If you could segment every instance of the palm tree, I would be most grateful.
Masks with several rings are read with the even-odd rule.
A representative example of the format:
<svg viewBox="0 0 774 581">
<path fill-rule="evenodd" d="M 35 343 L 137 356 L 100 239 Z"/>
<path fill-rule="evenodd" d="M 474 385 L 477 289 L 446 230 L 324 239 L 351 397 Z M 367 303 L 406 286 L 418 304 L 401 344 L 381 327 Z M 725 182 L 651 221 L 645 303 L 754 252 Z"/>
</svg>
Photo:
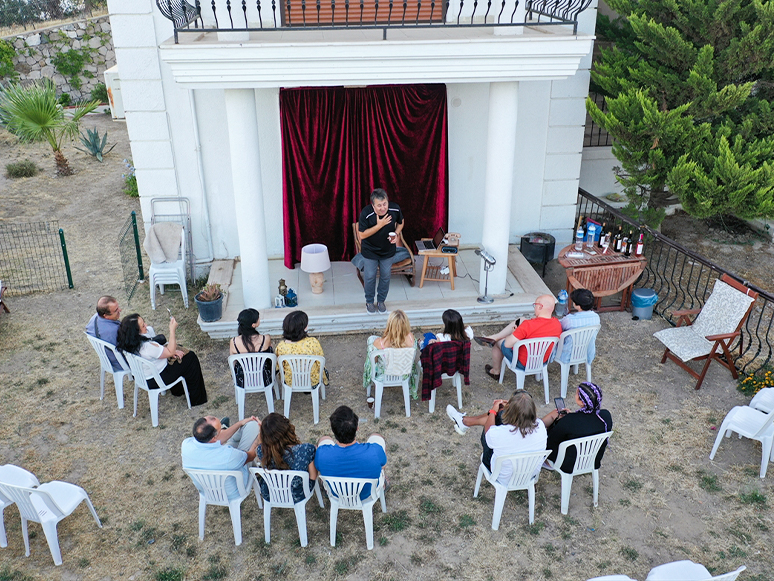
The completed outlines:
<svg viewBox="0 0 774 581">
<path fill-rule="evenodd" d="M 44 140 L 50 145 L 54 154 L 58 175 L 65 176 L 73 173 L 67 160 L 60 149 L 65 137 L 72 139 L 78 135 L 78 126 L 81 118 L 98 107 L 99 103 L 95 101 L 86 103 L 66 112 L 57 99 L 55 86 L 48 78 L 25 86 L 13 84 L 4 89 L 0 89 L 0 123 L 24 142 L 30 142 Z"/>
</svg>

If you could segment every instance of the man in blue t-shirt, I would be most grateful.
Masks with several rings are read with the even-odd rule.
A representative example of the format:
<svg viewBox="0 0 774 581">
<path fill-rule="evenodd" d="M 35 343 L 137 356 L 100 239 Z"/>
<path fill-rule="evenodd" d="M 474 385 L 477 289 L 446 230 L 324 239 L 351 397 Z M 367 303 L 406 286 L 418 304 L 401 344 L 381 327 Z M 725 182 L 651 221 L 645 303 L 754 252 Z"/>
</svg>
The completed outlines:
<svg viewBox="0 0 774 581">
<path fill-rule="evenodd" d="M 335 440 L 329 436 L 322 436 L 318 441 L 318 447 L 315 458 L 315 465 L 320 475 L 336 477 L 367 478 L 379 478 L 387 461 L 384 446 L 384 438 L 378 434 L 372 434 L 365 444 L 357 443 L 355 439 L 358 427 L 358 417 L 349 406 L 339 406 L 330 417 L 330 423 Z M 361 493 L 361 499 L 365 499 L 372 493 L 370 484 L 364 487 Z"/>
<path fill-rule="evenodd" d="M 387 312 L 385 302 L 389 290 L 392 265 L 410 257 L 408 250 L 397 244 L 404 226 L 404 219 L 399 205 L 389 201 L 385 189 L 377 188 L 371 194 L 370 199 L 371 203 L 362 210 L 359 216 L 357 228 L 361 242 L 361 252 L 352 259 L 353 264 L 362 272 L 367 313 L 372 314 Z M 379 272 L 378 293 L 376 287 L 377 268 Z M 374 304 L 375 293 L 377 302 Z"/>
</svg>

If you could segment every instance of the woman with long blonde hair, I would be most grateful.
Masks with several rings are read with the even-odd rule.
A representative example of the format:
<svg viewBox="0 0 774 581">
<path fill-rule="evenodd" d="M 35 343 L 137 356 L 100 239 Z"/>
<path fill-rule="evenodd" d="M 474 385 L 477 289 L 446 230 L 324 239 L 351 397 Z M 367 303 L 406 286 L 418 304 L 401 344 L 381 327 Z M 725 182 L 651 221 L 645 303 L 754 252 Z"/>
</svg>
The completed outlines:
<svg viewBox="0 0 774 581">
<path fill-rule="evenodd" d="M 417 343 L 411 331 L 410 323 L 406 313 L 401 310 L 394 310 L 389 314 L 385 329 L 381 336 L 369 336 L 367 343 L 367 353 L 364 368 L 363 385 L 366 390 L 371 382 L 371 354 L 376 350 L 408 348 L 417 349 Z M 409 375 L 409 386 L 412 397 L 417 400 L 417 391 L 419 371 L 418 363 L 416 359 Z M 383 373 L 381 366 L 381 359 L 377 359 L 377 375 Z"/>
</svg>

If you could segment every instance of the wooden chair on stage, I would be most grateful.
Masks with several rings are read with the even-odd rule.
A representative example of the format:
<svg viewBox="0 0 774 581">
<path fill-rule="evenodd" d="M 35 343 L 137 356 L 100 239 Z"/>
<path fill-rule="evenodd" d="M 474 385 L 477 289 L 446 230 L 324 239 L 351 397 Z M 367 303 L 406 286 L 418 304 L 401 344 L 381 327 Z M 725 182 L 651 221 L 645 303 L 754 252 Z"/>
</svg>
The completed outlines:
<svg viewBox="0 0 774 581">
<path fill-rule="evenodd" d="M 666 346 L 661 362 L 663 364 L 670 359 L 698 380 L 695 389 L 700 388 L 710 364 L 714 360 L 729 369 L 734 379 L 738 378 L 734 357 L 730 349 L 731 343 L 739 337 L 739 354 L 741 355 L 743 342 L 741 338 L 741 329 L 749 315 L 759 294 L 724 273 L 715 283 L 712 293 L 702 308 L 674 311 L 673 315 L 678 317 L 677 327 L 664 329 L 653 335 Z M 694 360 L 706 360 L 699 374 L 686 364 Z M 692 322 L 688 315 L 698 315 Z"/>
<path fill-rule="evenodd" d="M 401 231 L 397 245 L 406 248 L 410 257 L 392 265 L 391 275 L 405 275 L 412 287 L 415 285 L 415 264 L 414 255 L 409 245 L 407 245 Z M 352 224 L 353 235 L 357 252 L 361 253 L 361 242 L 357 222 Z M 357 274 L 362 286 L 363 282 L 360 270 L 357 270 Z"/>
</svg>

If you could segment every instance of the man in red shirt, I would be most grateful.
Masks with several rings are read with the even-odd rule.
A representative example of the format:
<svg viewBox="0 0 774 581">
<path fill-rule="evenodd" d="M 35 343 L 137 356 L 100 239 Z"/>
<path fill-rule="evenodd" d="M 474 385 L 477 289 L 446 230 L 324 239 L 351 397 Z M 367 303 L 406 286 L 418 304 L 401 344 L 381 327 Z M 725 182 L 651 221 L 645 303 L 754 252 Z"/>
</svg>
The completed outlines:
<svg viewBox="0 0 774 581">
<path fill-rule="evenodd" d="M 561 324 L 557 318 L 553 317 L 555 299 L 552 295 L 546 294 L 538 297 L 533 304 L 535 318 L 523 320 L 518 326 L 516 322 L 511 323 L 495 335 L 477 339 L 479 343 L 492 344 L 492 365 L 485 365 L 485 371 L 489 376 L 498 381 L 501 365 L 504 357 L 511 361 L 513 357 L 513 347 L 519 340 L 542 337 L 559 337 L 562 332 Z M 527 355 L 526 348 L 520 347 L 518 355 L 517 367 L 523 370 L 526 363 Z M 545 354 L 545 361 L 549 360 L 551 353 L 550 351 Z"/>
</svg>

